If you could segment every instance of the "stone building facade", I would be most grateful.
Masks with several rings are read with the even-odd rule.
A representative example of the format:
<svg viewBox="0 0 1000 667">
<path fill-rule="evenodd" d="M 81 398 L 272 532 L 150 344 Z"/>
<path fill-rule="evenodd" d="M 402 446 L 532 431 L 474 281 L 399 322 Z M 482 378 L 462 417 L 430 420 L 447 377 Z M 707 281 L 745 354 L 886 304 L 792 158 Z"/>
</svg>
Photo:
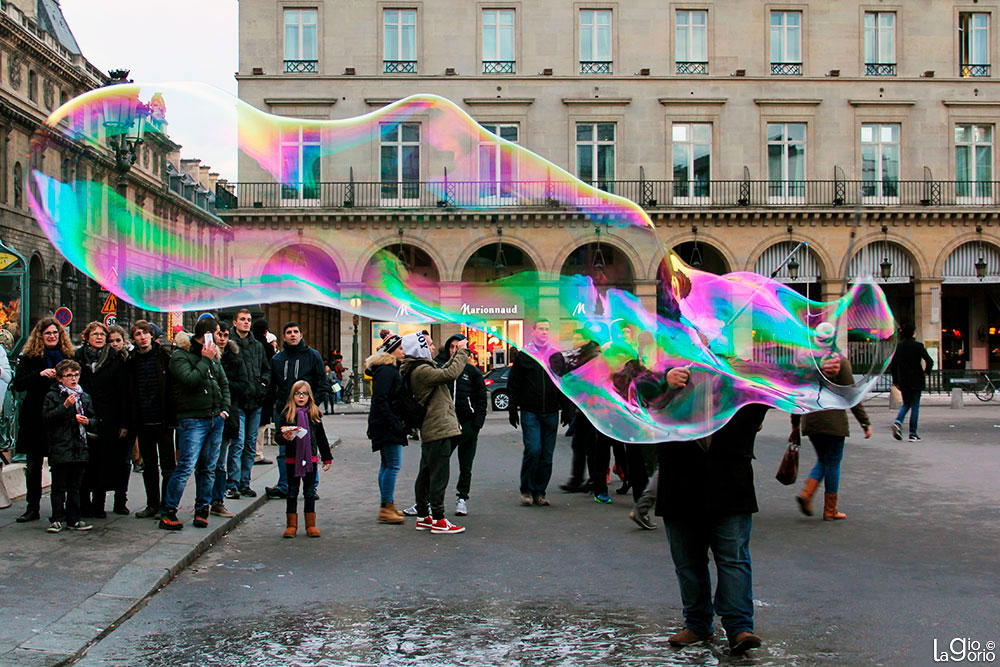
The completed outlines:
<svg viewBox="0 0 1000 667">
<path fill-rule="evenodd" d="M 582 216 L 515 200 L 487 212 L 445 211 L 425 199 L 402 206 L 370 196 L 347 207 L 321 199 L 282 202 L 266 194 L 281 186 L 248 165 L 241 165 L 234 205 L 221 214 L 232 227 L 267 225 L 288 230 L 275 252 L 321 252 L 346 283 L 361 282 L 370 258 L 379 248 L 393 248 L 439 282 L 443 297 L 462 306 L 462 283 L 488 281 L 500 247 L 507 267 L 592 274 L 598 249 L 611 282 L 629 287 L 651 305 L 656 299 L 658 268 L 666 247 L 676 249 L 685 261 L 715 272 L 747 270 L 770 274 L 799 242 L 808 242 L 776 276 L 819 300 L 839 297 L 846 279 L 872 274 L 882 283 L 899 321 L 912 321 L 942 366 L 958 370 L 1000 368 L 1000 237 L 995 136 L 999 113 L 997 5 L 969 0 L 892 3 L 728 0 L 724 2 L 578 1 L 525 2 L 241 0 L 239 97 L 270 113 L 316 119 L 356 117 L 409 95 L 428 92 L 452 99 L 480 123 L 586 180 L 639 202 L 656 225 L 660 245 L 636 241 L 617 229 L 598 230 Z M 385 184 L 385 165 L 374 150 L 318 161 L 320 188 Z M 322 343 L 348 351 L 354 330 L 345 316 L 338 333 Z M 384 324 L 362 321 L 362 355 Z M 439 167 L 421 156 L 416 183 L 438 176 Z M 526 323 L 497 318 L 505 333 Z M 514 304 L 466 304 L 501 309 Z"/>
</svg>

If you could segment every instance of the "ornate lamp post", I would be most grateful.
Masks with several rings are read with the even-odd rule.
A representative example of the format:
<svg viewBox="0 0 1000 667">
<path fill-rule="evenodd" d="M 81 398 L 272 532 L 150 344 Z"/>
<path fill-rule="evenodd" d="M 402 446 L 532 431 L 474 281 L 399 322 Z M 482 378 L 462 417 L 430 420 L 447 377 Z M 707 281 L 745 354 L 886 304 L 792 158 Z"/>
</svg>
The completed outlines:
<svg viewBox="0 0 1000 667">
<path fill-rule="evenodd" d="M 359 372 L 360 367 L 359 360 L 358 340 L 359 316 L 356 311 L 360 309 L 362 299 L 358 296 L 353 296 L 350 300 L 350 305 L 354 313 L 352 318 L 353 328 L 352 359 L 354 384 L 353 383 L 352 402 L 358 402 L 360 395 L 360 385 L 362 378 Z"/>
</svg>

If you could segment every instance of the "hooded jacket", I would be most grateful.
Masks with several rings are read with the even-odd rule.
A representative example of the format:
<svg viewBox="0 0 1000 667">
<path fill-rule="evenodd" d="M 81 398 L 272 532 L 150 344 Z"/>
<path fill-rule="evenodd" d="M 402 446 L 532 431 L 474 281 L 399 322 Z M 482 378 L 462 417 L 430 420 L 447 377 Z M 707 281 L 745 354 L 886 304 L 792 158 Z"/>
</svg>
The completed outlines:
<svg viewBox="0 0 1000 667">
<path fill-rule="evenodd" d="M 467 363 L 465 368 L 456 380 L 448 386 L 455 405 L 456 415 L 460 423 L 472 422 L 476 431 L 480 431 L 485 422 L 487 411 L 487 394 L 484 379 L 480 370 L 471 363 Z M 449 359 L 448 352 L 451 342 L 461 337 L 452 335 L 445 343 L 435 361 L 440 368 L 446 365 Z"/>
<path fill-rule="evenodd" d="M 371 408 L 369 413 L 367 437 L 371 440 L 373 451 L 379 451 L 385 445 L 407 445 L 407 430 L 402 420 L 394 411 L 391 404 L 392 395 L 402 386 L 401 376 L 396 364 L 396 358 L 391 354 L 384 352 L 376 352 L 365 361 L 366 372 L 372 376 L 372 391 Z"/>
<path fill-rule="evenodd" d="M 318 351 L 307 346 L 303 337 L 294 347 L 284 343 L 284 348 L 273 356 L 271 362 L 271 378 L 274 389 L 274 402 L 277 409 L 283 409 L 290 395 L 292 386 L 300 379 L 308 382 L 313 392 L 315 402 L 319 405 L 323 404 L 330 392 L 331 388 L 325 369 L 325 364 Z"/>
<path fill-rule="evenodd" d="M 423 424 L 420 430 L 421 440 L 425 443 L 461 435 L 461 430 L 447 385 L 455 381 L 466 367 L 469 354 L 468 349 L 461 349 L 441 368 L 437 368 L 430 358 L 407 357 L 403 360 L 400 372 L 402 378 L 408 382 L 416 400 L 425 406 L 427 411 Z"/>
<path fill-rule="evenodd" d="M 238 438 L 239 428 L 239 416 L 237 408 L 241 406 L 250 392 L 251 387 L 248 378 L 248 374 L 243 356 L 240 352 L 240 346 L 230 337 L 221 357 L 221 361 L 229 386 L 231 404 L 233 408 L 230 413 L 225 425 L 223 438 Z"/>
<path fill-rule="evenodd" d="M 214 418 L 222 412 L 232 413 L 231 407 L 228 381 L 220 360 L 216 357 L 211 360 L 201 355 L 202 346 L 187 333 L 181 331 L 175 338 L 176 349 L 171 357 L 169 368 L 173 385 L 178 419 L 195 418 Z"/>
<path fill-rule="evenodd" d="M 42 416 L 45 427 L 45 435 L 48 442 L 48 458 L 50 464 L 85 463 L 89 461 L 89 455 L 87 439 L 81 432 L 80 425 L 76 420 L 77 406 L 65 407 L 66 394 L 60 391 L 60 385 L 57 384 L 50 389 L 43 402 Z M 93 430 L 99 426 L 91 397 L 85 392 L 78 395 L 78 401 L 83 405 L 83 414 L 90 420 L 85 430 Z"/>
<path fill-rule="evenodd" d="M 266 353 L 264 345 L 250 333 L 244 338 L 233 327 L 230 340 L 235 342 L 238 347 L 246 368 L 249 389 L 241 401 L 239 406 L 246 411 L 251 411 L 261 406 L 267 394 L 271 379 L 271 369 L 270 358 Z"/>
</svg>

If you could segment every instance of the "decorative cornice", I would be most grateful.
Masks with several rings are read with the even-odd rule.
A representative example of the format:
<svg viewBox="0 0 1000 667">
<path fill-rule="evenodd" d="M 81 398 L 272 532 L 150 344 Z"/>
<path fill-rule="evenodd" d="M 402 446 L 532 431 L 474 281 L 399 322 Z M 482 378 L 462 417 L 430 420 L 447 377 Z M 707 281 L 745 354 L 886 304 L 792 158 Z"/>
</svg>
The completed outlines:
<svg viewBox="0 0 1000 667">
<path fill-rule="evenodd" d="M 366 105 L 374 107 L 383 107 L 398 101 L 403 98 L 369 98 L 365 97 L 364 101 Z"/>
<path fill-rule="evenodd" d="M 337 102 L 337 98 L 265 98 L 264 103 L 270 105 L 288 105 L 311 106 L 332 106 Z"/>
<path fill-rule="evenodd" d="M 632 98 L 628 97 L 626 98 L 562 98 L 562 103 L 568 106 L 585 105 L 608 106 L 612 105 L 617 106 L 622 106 L 631 104 Z"/>
<path fill-rule="evenodd" d="M 781 106 L 791 106 L 795 105 L 802 106 L 817 106 L 822 103 L 822 99 L 807 99 L 799 98 L 791 99 L 769 98 L 755 98 L 754 103 L 760 106 L 780 105 Z"/>
<path fill-rule="evenodd" d="M 681 105 L 692 106 L 723 105 L 727 103 L 728 98 L 719 98 L 673 97 L 662 97 L 657 99 L 661 105 L 668 106 Z"/>
<path fill-rule="evenodd" d="M 902 100 L 880 99 L 871 99 L 867 100 L 861 99 L 849 99 L 848 104 L 855 107 L 862 106 L 914 106 L 917 102 L 914 100 Z"/>
<path fill-rule="evenodd" d="M 535 98 L 464 98 L 463 101 L 466 105 L 472 106 L 485 105 L 517 105 L 526 106 L 534 103 Z"/>
<path fill-rule="evenodd" d="M 942 100 L 942 104 L 947 107 L 978 107 L 993 108 L 1000 107 L 1000 101 L 986 100 Z"/>
</svg>

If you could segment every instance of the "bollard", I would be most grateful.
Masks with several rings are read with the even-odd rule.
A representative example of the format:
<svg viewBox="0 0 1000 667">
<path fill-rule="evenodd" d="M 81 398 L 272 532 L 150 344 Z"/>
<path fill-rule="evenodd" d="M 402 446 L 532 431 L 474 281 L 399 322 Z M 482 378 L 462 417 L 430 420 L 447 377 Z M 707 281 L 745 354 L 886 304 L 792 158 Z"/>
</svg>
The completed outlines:
<svg viewBox="0 0 1000 667">
<path fill-rule="evenodd" d="M 951 393 L 951 409 L 960 409 L 964 408 L 964 391 L 959 388 L 952 388 Z"/>
</svg>

